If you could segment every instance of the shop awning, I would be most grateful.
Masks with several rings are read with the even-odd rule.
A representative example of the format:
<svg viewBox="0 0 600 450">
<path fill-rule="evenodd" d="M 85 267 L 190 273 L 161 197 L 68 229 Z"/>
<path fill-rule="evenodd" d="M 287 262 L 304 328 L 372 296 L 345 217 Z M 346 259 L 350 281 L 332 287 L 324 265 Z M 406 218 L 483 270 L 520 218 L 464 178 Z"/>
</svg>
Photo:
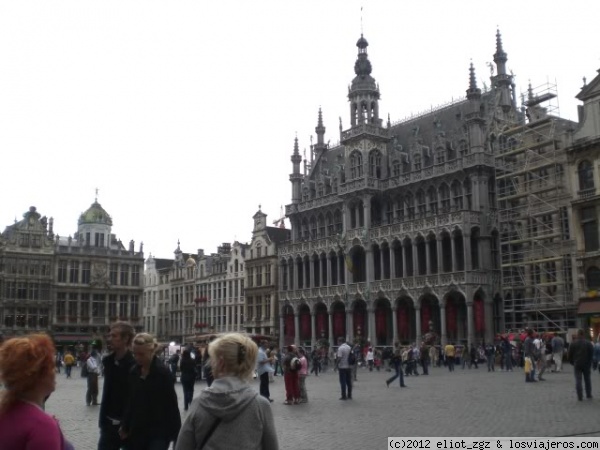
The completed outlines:
<svg viewBox="0 0 600 450">
<path fill-rule="evenodd" d="M 600 300 L 589 300 L 587 301 L 580 301 L 578 308 L 577 315 L 581 315 L 600 314 Z"/>
</svg>

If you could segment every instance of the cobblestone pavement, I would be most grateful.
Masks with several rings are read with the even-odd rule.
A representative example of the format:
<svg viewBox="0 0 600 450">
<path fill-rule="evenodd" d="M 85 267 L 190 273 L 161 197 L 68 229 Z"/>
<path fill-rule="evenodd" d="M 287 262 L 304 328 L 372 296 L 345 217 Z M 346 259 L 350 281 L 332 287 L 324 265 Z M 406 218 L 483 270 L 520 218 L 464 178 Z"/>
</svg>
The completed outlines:
<svg viewBox="0 0 600 450">
<path fill-rule="evenodd" d="M 281 448 L 298 450 L 343 448 L 348 449 L 386 449 L 387 436 L 600 436 L 600 378 L 597 372 L 592 374 L 592 384 L 597 398 L 580 402 L 576 398 L 571 365 L 566 364 L 564 373 L 546 373 L 544 382 L 525 383 L 523 371 L 517 369 L 513 372 L 487 372 L 486 368 L 467 370 L 459 368 L 452 374 L 444 368 L 433 368 L 428 376 L 406 377 L 407 388 L 400 388 L 398 381 L 386 388 L 385 380 L 391 373 L 359 369 L 352 400 L 339 401 L 340 394 L 337 374 L 331 371 L 318 377 L 312 376 L 307 379 L 309 403 L 289 406 L 283 404 L 284 390 L 282 377 L 276 377 L 270 387 L 272 396 L 275 400 L 272 405 Z M 95 450 L 98 437 L 97 423 L 99 407 L 85 405 L 85 380 L 74 370 L 72 379 L 66 380 L 63 374 L 58 377 L 57 389 L 47 402 L 46 410 L 58 418 L 65 434 L 75 445 L 76 450 Z M 176 387 L 182 411 L 182 391 L 179 382 Z M 197 382 L 195 396 L 206 386 L 203 382 Z"/>
</svg>

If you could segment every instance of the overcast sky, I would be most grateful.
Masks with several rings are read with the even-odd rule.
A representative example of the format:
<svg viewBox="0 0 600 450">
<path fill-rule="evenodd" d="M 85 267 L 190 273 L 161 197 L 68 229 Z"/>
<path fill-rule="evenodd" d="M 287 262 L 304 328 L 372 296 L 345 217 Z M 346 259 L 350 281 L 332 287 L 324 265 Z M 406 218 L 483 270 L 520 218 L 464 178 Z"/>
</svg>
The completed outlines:
<svg viewBox="0 0 600 450">
<path fill-rule="evenodd" d="M 347 90 L 352 78 L 361 28 L 369 43 L 368 54 L 381 91 L 380 116 L 393 122 L 463 96 L 468 85 L 468 66 L 473 61 L 480 89 L 488 82 L 497 28 L 501 29 L 508 68 L 514 73 L 518 92 L 549 82 L 558 85 L 560 116 L 576 120 L 577 95 L 586 76 L 589 82 L 600 67 L 600 3 L 596 1 L 358 1 L 354 0 L 288 1 L 23 1 L 0 1 L 0 147 L 3 169 L 0 179 L 0 229 L 11 224 L 31 206 L 54 220 L 54 231 L 62 236 L 74 235 L 79 215 L 93 202 L 98 187 L 98 200 L 113 218 L 113 231 L 124 243 L 143 240 L 145 254 L 170 259 L 179 239 L 183 252 L 214 252 L 222 242 L 249 242 L 253 225 L 252 217 L 260 203 L 270 222 L 280 217 L 280 207 L 291 202 L 290 159 L 296 132 L 301 150 L 308 150 L 321 106 L 326 130 L 325 141 L 339 142 L 339 116 L 345 130 L 349 125 Z"/>
</svg>

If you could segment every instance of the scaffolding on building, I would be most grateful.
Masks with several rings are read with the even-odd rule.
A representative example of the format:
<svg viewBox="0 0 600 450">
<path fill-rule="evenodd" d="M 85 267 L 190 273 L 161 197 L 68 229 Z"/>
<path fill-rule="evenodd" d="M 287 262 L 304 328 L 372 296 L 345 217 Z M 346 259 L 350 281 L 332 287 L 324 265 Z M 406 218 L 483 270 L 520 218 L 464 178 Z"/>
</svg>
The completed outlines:
<svg viewBox="0 0 600 450">
<path fill-rule="evenodd" d="M 497 199 L 500 233 L 502 296 L 504 300 L 505 326 L 507 330 L 518 330 L 529 327 L 541 332 L 556 331 L 565 332 L 575 324 L 575 309 L 572 298 L 572 255 L 574 246 L 569 229 L 568 208 L 570 196 L 565 176 L 567 157 L 561 141 L 556 85 L 547 83 L 537 88 L 528 90 L 518 119 L 502 124 L 495 147 Z"/>
</svg>

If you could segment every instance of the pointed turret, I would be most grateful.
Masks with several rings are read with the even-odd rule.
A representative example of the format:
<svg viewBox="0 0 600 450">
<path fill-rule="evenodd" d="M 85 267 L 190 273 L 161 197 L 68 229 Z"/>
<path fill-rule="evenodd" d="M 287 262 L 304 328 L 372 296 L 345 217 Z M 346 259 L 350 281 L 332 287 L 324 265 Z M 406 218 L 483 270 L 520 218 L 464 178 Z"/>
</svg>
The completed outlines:
<svg viewBox="0 0 600 450">
<path fill-rule="evenodd" d="M 504 114 L 509 114 L 511 109 L 515 107 L 514 94 L 513 96 L 511 90 L 513 87 L 513 77 L 507 73 L 506 69 L 507 55 L 503 48 L 501 35 L 499 30 L 497 30 L 496 39 L 496 51 L 494 55 L 494 61 L 496 65 L 496 75 L 491 77 L 492 86 L 496 89 L 496 103 L 502 110 Z"/>
<path fill-rule="evenodd" d="M 503 48 L 501 35 L 499 29 L 497 29 L 496 40 L 496 52 L 494 55 L 494 61 L 497 67 L 497 75 L 506 75 L 506 69 L 507 55 Z"/>
<path fill-rule="evenodd" d="M 379 111 L 378 102 L 380 95 L 378 87 L 375 80 L 371 75 L 372 67 L 367 52 L 368 42 L 361 33 L 361 38 L 357 41 L 358 53 L 354 68 L 356 76 L 353 80 L 349 89 L 348 98 L 350 102 L 351 112 L 351 126 L 362 125 L 367 123 L 381 126 L 381 120 L 379 117 Z"/>
<path fill-rule="evenodd" d="M 470 153 L 476 153 L 484 150 L 484 141 L 483 120 L 481 112 L 481 91 L 477 86 L 477 85 L 474 67 L 472 61 L 469 68 L 469 87 L 466 92 L 469 103 L 469 109 L 466 115 L 466 124 L 469 135 Z"/>
<path fill-rule="evenodd" d="M 469 70 L 469 87 L 466 92 L 467 96 L 467 99 L 471 100 L 480 99 L 481 97 L 481 90 L 477 86 L 476 78 L 475 74 L 475 70 L 472 61 Z"/>
<path fill-rule="evenodd" d="M 299 203 L 301 199 L 301 187 L 302 175 L 300 172 L 300 165 L 302 161 L 302 157 L 299 152 L 299 147 L 297 135 L 294 140 L 294 146 L 293 153 L 291 157 L 291 160 L 293 164 L 293 171 L 290 175 L 290 180 L 292 184 L 292 203 Z"/>
</svg>

